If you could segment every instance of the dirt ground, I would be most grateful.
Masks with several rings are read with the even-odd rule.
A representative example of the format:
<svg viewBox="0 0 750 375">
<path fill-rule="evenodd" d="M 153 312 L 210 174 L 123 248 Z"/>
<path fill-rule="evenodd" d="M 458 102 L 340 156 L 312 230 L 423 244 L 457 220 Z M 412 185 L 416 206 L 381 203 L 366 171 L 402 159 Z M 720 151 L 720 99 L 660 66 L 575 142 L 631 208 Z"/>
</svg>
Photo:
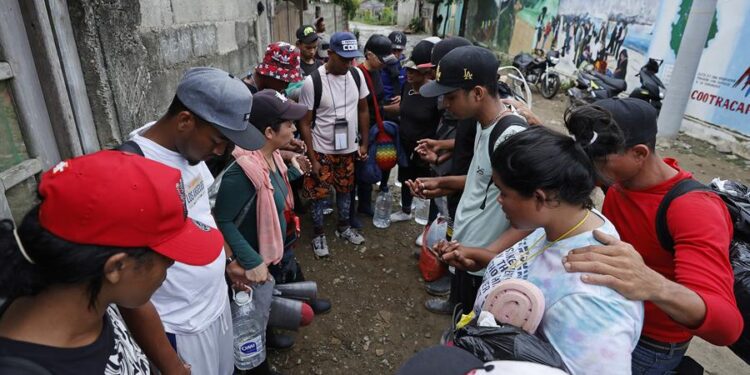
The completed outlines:
<svg viewBox="0 0 750 375">
<path fill-rule="evenodd" d="M 316 317 L 312 325 L 302 328 L 297 334 L 296 346 L 286 352 L 271 351 L 269 355 L 272 365 L 283 374 L 392 374 L 407 359 L 420 349 L 438 344 L 441 332 L 449 326 L 449 317 L 431 314 L 422 306 L 430 296 L 424 291 L 416 260 L 411 254 L 417 249 L 413 242 L 422 229 L 414 222 L 396 223 L 386 230 L 373 227 L 371 219 L 362 217 L 365 226 L 363 233 L 367 241 L 361 246 L 350 245 L 334 237 L 335 214 L 326 219 L 326 229 L 331 256 L 326 259 L 315 259 L 310 248 L 311 226 L 309 215 L 303 218 L 303 235 L 297 246 L 297 256 L 307 278 L 318 282 L 320 296 L 333 300 L 333 310 L 327 314 Z M 699 179 L 705 182 L 718 176 L 750 182 L 750 161 L 718 153 L 708 144 L 682 135 L 672 146 L 659 148 L 662 155 L 679 158 L 682 166 L 694 172 Z M 688 353 L 706 367 L 707 374 L 731 374 L 750 373 L 750 367 L 736 357 L 727 348 L 718 348 L 695 338 Z M 534 111 L 551 127 L 562 129 L 562 115 L 567 105 L 567 99 L 563 94 L 547 101 L 535 94 Z M 372 32 L 386 33 L 391 30 L 370 30 L 363 27 L 362 42 Z M 398 188 L 393 188 L 394 202 L 398 202 Z"/>
<path fill-rule="evenodd" d="M 316 317 L 312 325 L 301 329 L 297 336 L 297 344 L 289 351 L 270 353 L 271 363 L 285 374 L 381 374 L 392 374 L 403 362 L 420 349 L 437 344 L 441 333 L 449 324 L 449 317 L 436 315 L 426 311 L 423 304 L 429 297 L 424 291 L 416 260 L 412 255 L 415 249 L 414 240 L 421 230 L 415 222 L 396 223 L 386 230 L 374 228 L 370 219 L 365 221 L 364 235 L 368 242 L 360 246 L 349 245 L 333 236 L 335 217 L 329 216 L 326 223 L 331 256 L 327 259 L 315 259 L 309 246 L 310 236 L 310 217 L 303 218 L 303 237 L 297 246 L 297 255 L 307 278 L 318 282 L 320 294 L 333 301 L 334 307 L 330 313 Z M 706 143 L 683 136 L 671 147 L 660 150 L 663 155 L 678 158 L 682 166 L 695 172 L 699 180 L 706 181 L 718 176 L 748 181 L 750 162 L 720 154 Z M 750 368 L 725 348 L 717 348 L 696 338 L 688 352 L 706 367 L 708 374 L 729 374 L 750 373 Z M 536 99 L 534 111 L 552 127 L 560 128 L 562 115 L 567 103 L 564 97 L 558 96 L 552 100 Z"/>
</svg>

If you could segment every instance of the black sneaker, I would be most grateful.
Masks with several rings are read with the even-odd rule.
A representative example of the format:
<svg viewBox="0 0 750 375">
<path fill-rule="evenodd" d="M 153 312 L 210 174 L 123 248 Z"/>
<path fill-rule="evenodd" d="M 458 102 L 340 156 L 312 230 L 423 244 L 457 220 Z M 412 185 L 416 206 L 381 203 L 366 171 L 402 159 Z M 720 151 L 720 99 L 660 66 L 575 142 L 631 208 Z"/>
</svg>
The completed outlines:
<svg viewBox="0 0 750 375">
<path fill-rule="evenodd" d="M 450 294 L 451 284 L 451 275 L 446 275 L 435 281 L 426 283 L 425 288 L 428 294 L 435 296 L 446 296 Z"/>
<path fill-rule="evenodd" d="M 308 304 L 312 309 L 316 316 L 317 315 L 324 314 L 330 311 L 332 307 L 330 300 L 321 298 L 317 298 L 309 301 Z"/>
<path fill-rule="evenodd" d="M 429 311 L 436 314 L 447 315 L 452 315 L 454 311 L 455 304 L 452 303 L 448 300 L 440 298 L 433 298 L 425 301 L 425 308 Z"/>
<path fill-rule="evenodd" d="M 269 349 L 280 350 L 285 350 L 289 349 L 293 347 L 295 342 L 295 338 L 293 336 L 277 333 L 270 329 L 268 329 L 266 333 L 266 345 Z"/>
</svg>

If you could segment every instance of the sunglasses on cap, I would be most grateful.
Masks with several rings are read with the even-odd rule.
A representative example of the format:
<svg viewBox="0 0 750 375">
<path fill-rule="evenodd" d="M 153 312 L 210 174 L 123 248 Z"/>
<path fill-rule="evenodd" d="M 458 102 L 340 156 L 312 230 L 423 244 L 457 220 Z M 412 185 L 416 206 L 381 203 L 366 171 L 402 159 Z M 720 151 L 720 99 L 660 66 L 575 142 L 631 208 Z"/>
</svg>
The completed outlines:
<svg viewBox="0 0 750 375">
<path fill-rule="evenodd" d="M 373 54 L 382 63 L 387 65 L 390 64 L 394 63 L 398 61 L 396 57 L 392 54 L 389 54 L 384 56 L 380 56 L 371 51 L 367 51 L 367 53 Z"/>
</svg>

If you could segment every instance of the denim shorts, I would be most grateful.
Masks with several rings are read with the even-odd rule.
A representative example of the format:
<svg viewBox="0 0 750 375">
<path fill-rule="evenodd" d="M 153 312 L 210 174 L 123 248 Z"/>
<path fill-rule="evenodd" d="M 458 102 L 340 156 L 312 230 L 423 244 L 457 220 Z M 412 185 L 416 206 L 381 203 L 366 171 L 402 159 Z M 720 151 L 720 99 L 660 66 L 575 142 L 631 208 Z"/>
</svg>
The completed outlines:
<svg viewBox="0 0 750 375">
<path fill-rule="evenodd" d="M 645 345 L 641 340 L 632 353 L 632 374 L 637 375 L 653 375 L 676 374 L 675 370 L 682 360 L 689 346 L 684 343 L 668 344 L 666 350 L 657 350 L 649 345 Z"/>
</svg>

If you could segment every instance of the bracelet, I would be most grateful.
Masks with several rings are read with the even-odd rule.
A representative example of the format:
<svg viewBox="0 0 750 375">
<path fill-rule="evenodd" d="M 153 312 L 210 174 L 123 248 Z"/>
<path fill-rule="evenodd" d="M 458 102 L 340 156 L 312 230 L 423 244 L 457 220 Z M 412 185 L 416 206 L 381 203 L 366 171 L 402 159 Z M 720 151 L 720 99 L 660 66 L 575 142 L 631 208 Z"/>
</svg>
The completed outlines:
<svg viewBox="0 0 750 375">
<path fill-rule="evenodd" d="M 235 260 L 234 256 L 228 256 L 226 259 L 226 264 L 227 266 Z"/>
</svg>

